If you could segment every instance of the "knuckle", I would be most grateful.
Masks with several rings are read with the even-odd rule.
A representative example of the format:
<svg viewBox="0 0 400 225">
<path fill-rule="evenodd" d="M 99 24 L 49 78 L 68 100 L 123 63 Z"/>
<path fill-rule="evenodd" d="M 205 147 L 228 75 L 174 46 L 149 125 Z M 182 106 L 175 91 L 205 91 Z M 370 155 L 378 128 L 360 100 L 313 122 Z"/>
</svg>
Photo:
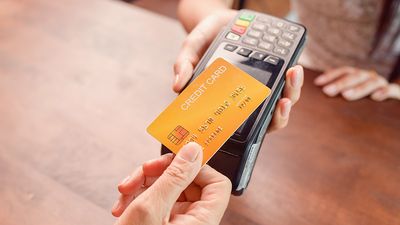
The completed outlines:
<svg viewBox="0 0 400 225">
<path fill-rule="evenodd" d="M 232 184 L 230 179 L 225 176 L 224 175 L 222 179 L 222 183 L 224 187 L 225 189 L 226 187 L 226 191 L 230 193 L 232 189 Z"/>
<path fill-rule="evenodd" d="M 382 77 L 380 76 L 378 76 L 377 79 L 378 84 L 381 85 L 387 85 L 388 83 L 388 81 Z"/>
<path fill-rule="evenodd" d="M 374 75 L 370 76 L 369 83 L 370 84 L 376 84 L 378 86 L 382 86 L 388 83 L 387 82 L 383 77 L 377 76 L 372 76 Z"/>
<path fill-rule="evenodd" d="M 300 93 L 300 92 L 293 95 L 292 96 L 290 99 L 292 102 L 292 106 L 297 102 L 299 101 L 300 97 Z"/>
<path fill-rule="evenodd" d="M 218 181 L 224 189 L 229 189 L 227 188 L 231 189 L 232 188 L 232 184 L 230 179 L 226 176 L 219 172 L 213 168 L 207 165 L 206 166 L 213 172 L 213 176 L 215 176 L 216 177 Z"/>
<path fill-rule="evenodd" d="M 187 173 L 181 168 L 178 166 L 174 164 L 171 164 L 165 171 L 164 173 L 169 177 L 171 178 L 170 181 L 171 182 L 175 185 L 181 185 L 183 181 L 185 181 L 187 177 Z"/>
</svg>

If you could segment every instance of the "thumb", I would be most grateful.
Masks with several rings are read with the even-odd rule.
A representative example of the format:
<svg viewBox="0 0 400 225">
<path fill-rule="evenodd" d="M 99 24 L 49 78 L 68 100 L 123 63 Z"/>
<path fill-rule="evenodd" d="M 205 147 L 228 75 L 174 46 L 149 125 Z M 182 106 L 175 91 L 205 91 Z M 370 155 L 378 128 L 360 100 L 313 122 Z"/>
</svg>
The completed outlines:
<svg viewBox="0 0 400 225">
<path fill-rule="evenodd" d="M 183 192 L 194 179 L 200 171 L 203 158 L 203 154 L 202 147 L 195 142 L 191 142 L 182 147 L 172 162 L 154 184 L 149 188 L 150 196 L 158 198 L 157 201 L 160 201 L 170 209 L 177 200 L 182 192 Z M 156 193 L 150 193 L 155 191 Z M 164 208 L 159 210 L 165 210 Z"/>
<path fill-rule="evenodd" d="M 201 26 L 197 26 L 186 38 L 177 58 L 176 62 L 174 66 L 175 77 L 173 85 L 173 90 L 177 93 L 181 91 L 186 84 L 192 77 L 194 67 L 196 66 L 205 50 L 210 43 L 207 37 L 203 33 Z"/>
<path fill-rule="evenodd" d="M 195 68 L 201 57 L 204 53 L 213 40 L 218 34 L 222 27 L 227 24 L 230 20 L 232 18 L 236 15 L 237 11 L 233 10 L 223 10 L 218 13 L 210 15 L 200 22 L 188 35 L 185 40 L 178 56 L 176 62 L 174 66 L 175 77 L 173 85 L 173 90 L 176 92 L 180 92 L 186 84 L 191 78 L 193 73 L 193 69 Z"/>
</svg>

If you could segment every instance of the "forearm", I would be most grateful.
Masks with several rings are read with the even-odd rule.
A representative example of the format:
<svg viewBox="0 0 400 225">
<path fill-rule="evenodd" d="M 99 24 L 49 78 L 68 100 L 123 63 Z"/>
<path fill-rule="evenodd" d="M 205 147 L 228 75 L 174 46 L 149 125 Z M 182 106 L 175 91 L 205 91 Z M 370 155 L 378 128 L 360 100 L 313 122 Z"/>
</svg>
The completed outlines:
<svg viewBox="0 0 400 225">
<path fill-rule="evenodd" d="M 178 15 L 179 19 L 187 32 L 189 32 L 202 20 L 208 16 L 219 11 L 225 10 L 229 8 L 227 4 L 222 0 L 180 0 L 178 8 Z"/>
</svg>

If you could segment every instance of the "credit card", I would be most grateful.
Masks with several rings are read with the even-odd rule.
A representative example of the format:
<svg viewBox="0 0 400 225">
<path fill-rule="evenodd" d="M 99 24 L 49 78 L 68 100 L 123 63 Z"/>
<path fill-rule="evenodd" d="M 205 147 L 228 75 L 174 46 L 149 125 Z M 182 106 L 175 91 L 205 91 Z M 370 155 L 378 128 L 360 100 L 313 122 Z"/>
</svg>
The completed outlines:
<svg viewBox="0 0 400 225">
<path fill-rule="evenodd" d="M 191 83 L 180 94 L 147 128 L 147 132 L 154 137 L 174 153 L 178 152 L 182 146 L 190 142 L 196 142 L 203 147 L 203 165 L 207 162 L 251 114 L 269 95 L 271 91 L 269 88 L 245 72 L 221 58 L 218 58 L 208 67 Z"/>
</svg>

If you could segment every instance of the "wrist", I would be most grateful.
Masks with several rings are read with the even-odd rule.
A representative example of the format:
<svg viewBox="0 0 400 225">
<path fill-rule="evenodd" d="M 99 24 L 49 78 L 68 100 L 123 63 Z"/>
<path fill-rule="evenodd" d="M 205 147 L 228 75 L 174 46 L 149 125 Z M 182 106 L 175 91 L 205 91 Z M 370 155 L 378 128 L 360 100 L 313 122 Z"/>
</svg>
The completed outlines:
<svg viewBox="0 0 400 225">
<path fill-rule="evenodd" d="M 228 23 L 231 19 L 235 17 L 238 12 L 237 10 L 231 9 L 219 9 L 221 10 L 216 10 L 213 14 L 219 18 L 224 24 Z"/>
<path fill-rule="evenodd" d="M 237 10 L 229 9 L 221 9 L 223 10 L 218 10 L 208 15 L 205 19 L 204 17 L 203 21 L 206 20 L 212 21 L 213 26 L 221 28 L 227 24 L 231 21 L 231 19 L 235 17 L 237 13 Z"/>
</svg>

